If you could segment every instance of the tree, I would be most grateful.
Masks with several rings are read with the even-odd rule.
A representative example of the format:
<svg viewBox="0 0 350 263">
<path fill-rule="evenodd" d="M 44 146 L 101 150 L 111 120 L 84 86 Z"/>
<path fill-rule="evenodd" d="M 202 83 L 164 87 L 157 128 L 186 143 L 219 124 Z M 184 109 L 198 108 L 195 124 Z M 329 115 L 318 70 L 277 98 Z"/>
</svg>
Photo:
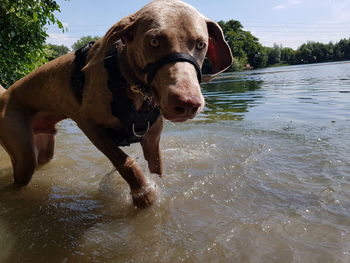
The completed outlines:
<svg viewBox="0 0 350 263">
<path fill-rule="evenodd" d="M 69 48 L 63 45 L 61 45 L 47 44 L 46 49 L 45 47 L 46 58 L 50 61 L 58 57 L 68 53 L 69 52 Z"/>
<path fill-rule="evenodd" d="M 257 68 L 265 67 L 267 62 L 267 56 L 262 45 L 258 42 L 260 41 L 248 31 L 243 31 L 245 32 L 244 37 L 245 35 L 244 42 L 244 46 L 243 48 L 246 54 L 247 54 L 248 60 L 249 63 L 252 67 Z"/>
<path fill-rule="evenodd" d="M 45 25 L 50 24 L 57 24 L 63 31 L 63 25 L 54 15 L 54 11 L 60 11 L 59 6 L 54 0 L 20 0 L 16 1 L 10 0 L 1 0 L 0 7 L 0 80 L 5 87 L 10 86 L 13 82 L 27 74 L 37 66 L 45 62 L 45 56 L 43 50 L 46 38 L 48 35 L 45 30 Z"/>
<path fill-rule="evenodd" d="M 299 64 L 313 63 L 314 61 L 314 59 L 312 55 L 312 51 L 311 49 L 310 42 L 306 43 L 308 44 L 303 44 L 297 49 L 296 54 L 296 63 Z"/>
<path fill-rule="evenodd" d="M 98 36 L 84 36 L 82 37 L 74 43 L 73 42 L 72 49 L 75 51 L 89 43 L 89 42 L 98 40 L 99 39 L 101 38 Z"/>
<path fill-rule="evenodd" d="M 334 55 L 334 59 L 336 60 L 340 60 L 344 58 L 345 57 L 344 50 L 342 47 L 342 42 L 343 44 L 344 40 L 340 40 L 339 42 L 334 45 L 334 51 L 333 49 Z"/>
<path fill-rule="evenodd" d="M 350 38 L 348 39 L 343 39 L 339 41 L 336 45 L 337 51 L 339 55 L 340 53 L 340 59 L 345 60 L 345 59 L 348 60 L 350 59 Z"/>
<path fill-rule="evenodd" d="M 230 20 L 226 22 L 222 21 L 219 21 L 218 23 L 222 29 L 225 35 L 230 31 L 237 32 L 241 31 L 243 28 L 242 24 L 239 21 L 235 20 Z"/>
<path fill-rule="evenodd" d="M 295 64 L 295 53 L 296 53 L 294 49 L 286 47 L 288 48 L 281 48 L 281 62 L 284 63 L 291 64 Z"/>
<path fill-rule="evenodd" d="M 264 47 L 260 44 L 258 39 L 248 31 L 243 30 L 242 24 L 236 20 L 230 20 L 228 21 L 220 21 L 218 22 L 224 32 L 225 38 L 231 49 L 234 59 L 230 70 L 242 70 L 247 67 L 248 64 L 255 68 L 259 68 L 282 63 L 291 64 L 301 64 L 327 62 L 345 60 L 350 60 L 350 39 L 343 39 L 336 43 L 331 42 L 327 44 L 310 41 L 300 46 L 296 51 L 291 48 L 284 48 L 276 44 L 272 47 Z"/>
<path fill-rule="evenodd" d="M 268 51 L 268 64 L 271 65 L 279 64 L 281 61 L 281 47 L 275 43 L 274 44 L 273 48 L 269 48 Z"/>
<path fill-rule="evenodd" d="M 221 27 L 222 28 L 228 43 L 236 60 L 235 61 L 234 68 L 239 68 L 244 67 L 247 63 L 254 67 L 261 67 L 265 66 L 266 62 L 266 56 L 263 49 L 262 45 L 258 42 L 258 38 L 254 36 L 248 31 L 243 30 L 243 26 L 239 21 L 235 20 L 230 20 L 226 22 L 222 21 L 218 22 Z M 237 65 L 241 63 L 241 66 Z"/>
</svg>

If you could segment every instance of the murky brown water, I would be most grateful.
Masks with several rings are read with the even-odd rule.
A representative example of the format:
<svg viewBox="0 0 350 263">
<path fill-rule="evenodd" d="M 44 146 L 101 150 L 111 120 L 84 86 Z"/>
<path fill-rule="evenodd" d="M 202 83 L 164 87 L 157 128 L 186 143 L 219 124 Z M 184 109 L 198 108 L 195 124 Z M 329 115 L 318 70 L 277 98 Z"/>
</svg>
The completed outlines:
<svg viewBox="0 0 350 263">
<path fill-rule="evenodd" d="M 208 104 L 205 112 L 195 121 L 176 125 L 168 123 L 162 138 L 165 168 L 165 175 L 162 180 L 151 174 L 147 176 L 157 184 L 159 200 L 153 207 L 142 211 L 133 208 L 127 185 L 113 169 L 109 162 L 69 120 L 60 123 L 54 160 L 36 172 L 30 185 L 19 191 L 12 189 L 12 173 L 9 158 L 0 147 L 0 262 L 345 262 L 350 262 L 350 115 L 350 63 L 271 69 L 240 74 L 203 87 Z M 147 174 L 146 165 L 138 145 L 124 149 L 138 160 Z"/>
</svg>

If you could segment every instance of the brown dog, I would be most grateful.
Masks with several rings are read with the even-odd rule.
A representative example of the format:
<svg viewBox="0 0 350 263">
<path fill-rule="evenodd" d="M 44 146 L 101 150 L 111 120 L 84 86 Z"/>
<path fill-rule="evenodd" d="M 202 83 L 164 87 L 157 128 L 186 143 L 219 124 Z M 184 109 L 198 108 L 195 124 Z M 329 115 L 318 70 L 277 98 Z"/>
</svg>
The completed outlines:
<svg viewBox="0 0 350 263">
<path fill-rule="evenodd" d="M 106 155 L 130 186 L 134 204 L 139 207 L 146 207 L 154 203 L 156 197 L 155 190 L 151 188 L 136 162 L 119 148 L 113 134 L 117 134 L 120 140 L 121 130 L 132 130 L 131 137 L 139 139 L 151 172 L 162 175 L 162 162 L 159 144 L 164 118 L 178 123 L 192 118 L 205 106 L 199 83 L 200 77 L 199 69 L 207 55 L 212 65 L 213 73 L 211 77 L 221 72 L 231 65 L 232 61 L 231 53 L 220 28 L 216 23 L 207 19 L 192 7 L 178 0 L 155 0 L 134 14 L 124 18 L 113 26 L 104 37 L 85 50 L 86 59 L 77 61 L 78 54 L 70 53 L 47 63 L 14 84 L 7 91 L 0 86 L 0 142 L 11 157 L 15 185 L 28 185 L 36 168 L 52 159 L 54 152 L 55 124 L 63 119 L 70 118 L 76 122 L 79 127 L 97 148 Z M 118 109 L 120 113 L 114 114 L 114 107 L 119 108 L 129 99 L 132 105 L 124 104 L 130 109 L 134 107 L 137 112 L 141 112 L 146 100 L 151 111 L 159 108 L 161 115 L 151 122 L 145 122 L 148 126 L 142 129 L 142 134 L 134 129 L 135 122 L 124 128 L 130 117 L 123 121 L 123 109 Z M 106 58 L 111 50 L 115 50 L 111 68 L 106 67 Z M 81 80 L 80 91 L 74 88 L 72 81 L 77 74 Z M 83 74 L 79 75 L 81 61 L 84 61 Z M 115 93 L 113 89 L 118 89 L 123 86 L 122 93 Z M 117 82 L 112 82 L 118 73 Z M 130 110 L 126 110 L 126 115 L 131 115 Z M 113 69 L 114 65 L 116 69 L 115 75 Z"/>
</svg>

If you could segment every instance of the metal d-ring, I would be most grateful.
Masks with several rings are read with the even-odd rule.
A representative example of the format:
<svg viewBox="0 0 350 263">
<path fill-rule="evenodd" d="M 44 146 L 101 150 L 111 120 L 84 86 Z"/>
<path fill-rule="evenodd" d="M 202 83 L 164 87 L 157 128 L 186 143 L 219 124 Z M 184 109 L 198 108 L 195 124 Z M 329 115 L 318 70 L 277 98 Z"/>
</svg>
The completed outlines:
<svg viewBox="0 0 350 263">
<path fill-rule="evenodd" d="M 147 126 L 146 131 L 142 134 L 140 134 L 136 133 L 135 128 L 135 123 L 132 124 L 132 129 L 133 133 L 136 137 L 140 138 L 144 136 L 148 133 L 150 126 L 150 124 L 148 120 L 147 122 Z"/>
</svg>

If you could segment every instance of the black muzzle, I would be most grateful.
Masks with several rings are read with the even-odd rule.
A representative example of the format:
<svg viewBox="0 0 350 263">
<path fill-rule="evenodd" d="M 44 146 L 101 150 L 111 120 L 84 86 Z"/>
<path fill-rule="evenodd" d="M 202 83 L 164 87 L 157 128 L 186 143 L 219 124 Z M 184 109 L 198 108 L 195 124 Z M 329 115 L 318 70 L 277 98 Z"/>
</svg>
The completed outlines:
<svg viewBox="0 0 350 263">
<path fill-rule="evenodd" d="M 156 61 L 145 66 L 143 70 L 144 73 L 147 74 L 147 84 L 150 86 L 158 70 L 165 65 L 170 63 L 181 62 L 188 62 L 192 64 L 195 68 L 197 73 L 197 77 L 200 84 L 201 82 L 202 76 L 201 69 L 194 57 L 188 54 L 182 53 L 172 53 L 162 57 Z"/>
</svg>

